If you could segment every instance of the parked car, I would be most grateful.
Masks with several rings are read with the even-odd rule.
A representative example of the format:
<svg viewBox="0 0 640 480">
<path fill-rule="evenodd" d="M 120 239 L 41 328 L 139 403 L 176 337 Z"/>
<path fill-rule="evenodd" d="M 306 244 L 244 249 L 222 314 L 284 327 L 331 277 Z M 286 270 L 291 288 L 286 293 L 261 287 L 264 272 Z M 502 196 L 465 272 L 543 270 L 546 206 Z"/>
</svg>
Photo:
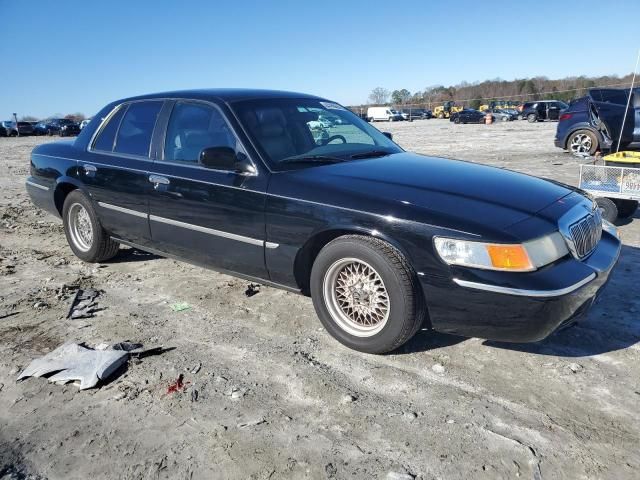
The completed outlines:
<svg viewBox="0 0 640 480">
<path fill-rule="evenodd" d="M 25 186 L 34 204 L 60 217 L 72 252 L 86 262 L 104 262 L 117 255 L 119 243 L 200 264 L 245 278 L 311 296 L 318 316 L 328 332 L 345 345 L 364 352 L 381 353 L 396 349 L 423 327 L 443 332 L 515 342 L 537 341 L 579 318 L 590 306 L 607 281 L 622 246 L 614 226 L 602 220 L 596 204 L 578 189 L 511 171 L 470 162 L 428 157 L 403 151 L 393 140 L 337 103 L 310 95 L 270 91 L 217 89 L 144 95 L 111 103 L 71 142 L 47 142 L 36 147 L 31 153 L 31 170 Z M 307 124 L 325 113 L 342 117 L 341 131 L 317 144 Z"/>
<path fill-rule="evenodd" d="M 561 114 L 568 106 L 566 103 L 560 101 L 550 100 L 540 100 L 542 101 L 528 102 L 524 103 L 520 116 L 521 119 L 526 119 L 531 123 L 547 120 L 558 120 Z"/>
<path fill-rule="evenodd" d="M 389 107 L 369 107 L 367 111 L 367 115 L 371 122 L 378 121 L 398 121 L 403 120 L 402 115 L 398 112 Z"/>
<path fill-rule="evenodd" d="M 431 118 L 430 110 L 422 109 L 419 108 L 415 109 L 402 109 L 401 114 L 405 120 L 423 119 L 427 119 Z"/>
<path fill-rule="evenodd" d="M 449 120 L 457 124 L 464 123 L 462 124 L 471 123 L 484 123 L 486 114 L 477 110 L 465 108 L 458 112 L 451 113 Z"/>
<path fill-rule="evenodd" d="M 9 130 L 4 126 L 4 122 L 0 122 L 0 137 L 8 137 L 9 135 Z"/>
<path fill-rule="evenodd" d="M 38 135 L 52 135 L 56 134 L 60 136 L 74 136 L 79 134 L 80 129 L 78 124 L 69 119 L 50 119 L 38 123 L 34 129 L 34 133 Z"/>
<path fill-rule="evenodd" d="M 16 123 L 17 122 L 11 121 L 3 121 L 1 123 L 7 137 L 8 136 L 17 136 L 18 134 L 22 136 L 27 136 L 33 134 L 33 128 L 29 122 L 24 122 L 20 121 Z"/>
<path fill-rule="evenodd" d="M 573 100 L 560 117 L 554 141 L 555 146 L 569 151 L 575 154 L 593 155 L 598 151 L 609 150 L 617 147 L 620 140 L 620 149 L 624 149 L 632 142 L 640 142 L 640 88 L 635 88 L 629 100 L 629 89 L 591 89 L 586 96 Z M 624 131 L 621 139 L 620 134 L 624 122 Z M 630 106 L 627 111 L 627 102 Z"/>
<path fill-rule="evenodd" d="M 496 121 L 512 121 L 517 119 L 517 114 L 515 114 L 506 110 L 500 109 L 488 109 L 482 112 L 485 116 L 487 113 L 491 114 Z"/>
</svg>

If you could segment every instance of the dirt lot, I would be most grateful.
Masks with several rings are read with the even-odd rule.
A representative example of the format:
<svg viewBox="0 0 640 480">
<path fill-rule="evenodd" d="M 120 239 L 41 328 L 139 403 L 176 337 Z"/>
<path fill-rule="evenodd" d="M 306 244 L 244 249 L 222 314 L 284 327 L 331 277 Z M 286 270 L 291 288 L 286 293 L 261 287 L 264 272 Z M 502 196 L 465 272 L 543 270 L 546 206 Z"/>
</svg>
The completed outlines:
<svg viewBox="0 0 640 480">
<path fill-rule="evenodd" d="M 355 479 L 416 478 L 509 478 L 557 479 L 636 478 L 640 475 L 640 291 L 637 266 L 640 261 L 640 217 L 621 226 L 625 247 L 606 293 L 581 324 L 534 345 L 503 344 L 422 332 L 396 355 L 372 356 L 350 351 L 331 339 L 320 326 L 308 298 L 265 287 L 249 298 L 245 281 L 123 248 L 114 261 L 100 265 L 83 264 L 67 248 L 60 221 L 33 208 L 23 188 L 32 147 L 50 138 L 0 139 L 0 479 L 168 478 L 173 479 L 246 478 L 350 478 Z M 394 133 L 396 141 L 408 150 L 487 163 L 576 184 L 578 168 L 575 158 L 552 147 L 555 124 L 454 125 L 447 121 L 432 120 L 375 125 Z M 133 363 L 103 388 L 80 392 L 74 385 L 58 386 L 38 378 L 16 383 L 17 374 L 28 362 L 65 342 L 110 343 L 124 340 L 176 348 L 171 351 Z M 65 320 L 75 285 L 103 289 L 95 319 Z M 167 387 L 182 373 L 187 384 L 184 391 L 168 394 Z M 175 302 L 188 302 L 192 309 L 175 313 L 169 306 Z"/>
</svg>

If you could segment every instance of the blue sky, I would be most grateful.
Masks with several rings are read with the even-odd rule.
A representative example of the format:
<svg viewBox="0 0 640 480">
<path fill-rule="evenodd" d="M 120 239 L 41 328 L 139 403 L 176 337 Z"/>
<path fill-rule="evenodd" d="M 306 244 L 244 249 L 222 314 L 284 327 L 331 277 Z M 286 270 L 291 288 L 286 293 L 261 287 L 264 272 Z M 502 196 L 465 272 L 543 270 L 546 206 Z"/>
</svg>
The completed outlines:
<svg viewBox="0 0 640 480">
<path fill-rule="evenodd" d="M 554 78 L 572 75 L 626 74 L 632 70 L 640 43 L 637 20 L 640 13 L 639 0 L 627 1 L 435 1 L 363 0 L 285 1 L 182 1 L 110 0 L 93 2 L 84 0 L 40 1 L 0 0 L 0 60 L 3 81 L 0 90 L 0 120 L 11 114 L 43 116 L 81 111 L 89 116 L 110 101 L 132 95 L 168 90 L 207 87 L 251 87 L 285 89 L 323 95 L 347 105 L 364 102 L 372 88 L 421 90 L 430 85 L 478 81 L 497 77 L 509 79 L 543 75 Z"/>
</svg>

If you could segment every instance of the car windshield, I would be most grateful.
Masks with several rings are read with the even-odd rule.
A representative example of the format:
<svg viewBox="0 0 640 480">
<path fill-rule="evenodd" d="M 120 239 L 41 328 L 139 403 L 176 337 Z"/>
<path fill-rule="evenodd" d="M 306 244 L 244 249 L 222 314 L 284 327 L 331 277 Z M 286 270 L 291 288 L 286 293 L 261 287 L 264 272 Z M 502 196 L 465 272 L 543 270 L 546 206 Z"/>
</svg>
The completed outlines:
<svg viewBox="0 0 640 480">
<path fill-rule="evenodd" d="M 345 108 L 332 102 L 310 99 L 279 98 L 243 101 L 233 104 L 234 110 L 254 144 L 274 169 L 292 168 L 292 164 L 306 166 L 319 163 L 328 163 L 380 156 L 401 152 L 401 148 L 375 128 Z"/>
<path fill-rule="evenodd" d="M 74 123 L 69 119 L 60 119 L 58 122 L 61 124 L 66 124 L 66 125 Z"/>
</svg>

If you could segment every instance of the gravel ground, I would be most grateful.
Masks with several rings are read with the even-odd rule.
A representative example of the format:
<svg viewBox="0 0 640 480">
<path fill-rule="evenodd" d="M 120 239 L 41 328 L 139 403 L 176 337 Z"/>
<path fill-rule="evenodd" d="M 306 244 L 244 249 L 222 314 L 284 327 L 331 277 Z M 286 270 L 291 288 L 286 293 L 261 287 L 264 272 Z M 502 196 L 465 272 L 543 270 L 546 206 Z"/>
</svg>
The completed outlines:
<svg viewBox="0 0 640 480">
<path fill-rule="evenodd" d="M 59 221 L 31 206 L 23 186 L 32 147 L 51 138 L 0 139 L 0 479 L 166 478 L 171 479 L 246 478 L 344 478 L 359 479 L 512 478 L 553 479 L 638 478 L 640 466 L 640 341 L 638 269 L 640 238 L 640 217 L 621 226 L 624 244 L 621 260 L 604 295 L 583 322 L 538 344 L 515 345 L 423 332 L 394 355 L 372 356 L 350 351 L 331 339 L 320 326 L 308 298 L 266 287 L 248 298 L 247 282 L 185 264 L 123 248 L 114 261 L 100 265 L 83 264 L 70 253 Z M 407 150 L 492 164 L 576 184 L 578 169 L 574 158 L 552 146 L 555 123 L 514 122 L 491 125 L 454 125 L 447 121 L 431 120 L 377 125 Z M 68 341 L 110 344 L 124 339 L 176 349 L 133 362 L 102 388 L 85 391 L 35 378 L 16 383 L 17 373 L 33 359 Z M 65 319 L 75 285 L 103 290 L 98 300 L 101 310 L 93 319 Z M 186 388 L 170 394 L 167 387 L 182 373 Z M 169 306 L 175 302 L 189 302 L 191 309 L 175 313 Z"/>
</svg>

